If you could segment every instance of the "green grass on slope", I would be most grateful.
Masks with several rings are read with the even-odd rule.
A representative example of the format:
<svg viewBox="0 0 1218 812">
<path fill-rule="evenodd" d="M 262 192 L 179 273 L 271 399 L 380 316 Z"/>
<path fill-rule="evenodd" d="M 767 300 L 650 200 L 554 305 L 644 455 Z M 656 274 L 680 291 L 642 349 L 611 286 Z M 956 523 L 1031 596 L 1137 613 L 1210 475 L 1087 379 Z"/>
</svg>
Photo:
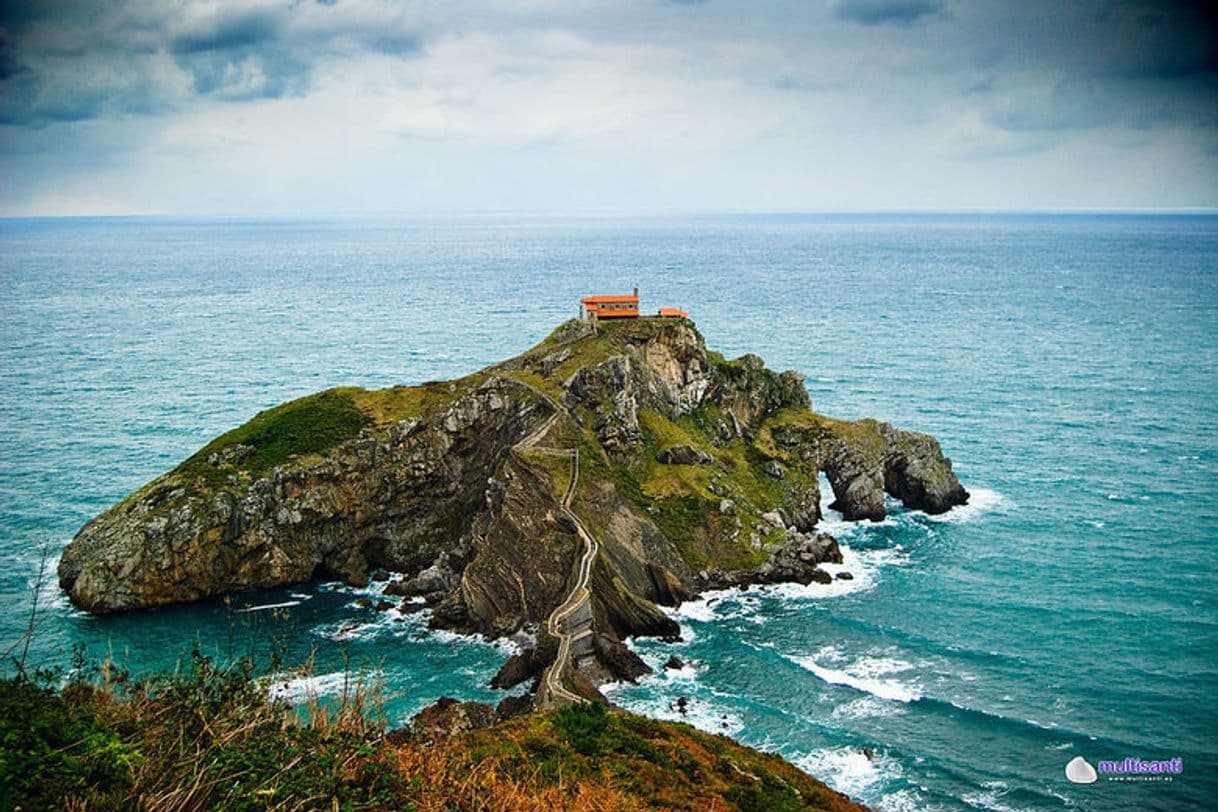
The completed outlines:
<svg viewBox="0 0 1218 812">
<path fill-rule="evenodd" d="M 257 477 L 295 456 L 323 452 L 356 436 L 372 419 L 358 408 L 353 397 L 353 387 L 328 390 L 285 403 L 262 412 L 243 425 L 217 437 L 180 465 L 178 472 L 202 474 L 206 478 L 216 468 L 207 461 L 211 455 L 241 445 L 252 449 L 235 463 L 242 469 Z"/>
<path fill-rule="evenodd" d="M 333 388 L 279 405 L 259 413 L 248 422 L 217 437 L 181 464 L 175 472 L 195 475 L 216 486 L 234 469 L 257 478 L 292 459 L 325 452 L 355 437 L 365 428 L 382 427 L 403 419 L 436 413 L 476 387 L 485 378 L 480 373 L 450 382 L 430 382 L 415 386 L 396 386 L 378 390 L 367 390 L 357 387 Z M 222 459 L 218 467 L 207 461 L 215 453 Z M 233 454 L 236 446 L 246 446 L 245 453 Z"/>
</svg>

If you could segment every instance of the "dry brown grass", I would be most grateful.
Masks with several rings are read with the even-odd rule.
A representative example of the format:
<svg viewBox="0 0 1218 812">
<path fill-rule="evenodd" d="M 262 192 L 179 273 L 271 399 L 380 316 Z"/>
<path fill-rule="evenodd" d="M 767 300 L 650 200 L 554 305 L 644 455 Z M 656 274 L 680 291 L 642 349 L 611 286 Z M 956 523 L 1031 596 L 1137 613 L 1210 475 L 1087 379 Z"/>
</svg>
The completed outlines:
<svg viewBox="0 0 1218 812">
<path fill-rule="evenodd" d="M 664 723 L 587 704 L 517 717 L 487 729 L 462 733 L 431 743 L 402 731 L 387 736 L 376 716 L 379 698 L 376 684 L 356 673 L 334 702 L 311 698 L 299 709 L 268 701 L 265 682 L 252 678 L 246 667 L 218 669 L 198 654 L 178 673 L 134 683 L 107 663 L 61 689 L 23 679 L 0 680 L 0 735 L 6 743 L 0 779 L 14 789 L 0 804 L 32 810 L 355 810 L 601 812 L 662 808 L 684 810 L 857 810 L 862 809 L 786 762 L 679 724 Z"/>
</svg>

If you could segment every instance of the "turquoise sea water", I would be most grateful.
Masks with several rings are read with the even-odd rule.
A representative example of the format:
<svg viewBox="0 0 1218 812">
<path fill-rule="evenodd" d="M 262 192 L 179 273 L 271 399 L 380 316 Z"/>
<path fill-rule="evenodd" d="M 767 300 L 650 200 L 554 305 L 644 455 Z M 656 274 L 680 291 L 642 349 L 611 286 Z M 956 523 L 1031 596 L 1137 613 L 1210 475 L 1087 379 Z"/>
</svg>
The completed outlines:
<svg viewBox="0 0 1218 812">
<path fill-rule="evenodd" d="M 676 719 L 675 699 L 689 697 L 688 721 L 780 753 L 877 809 L 1204 809 L 1218 794 L 1218 512 L 1213 499 L 1218 461 L 1218 218 L 1094 216 L 791 217 L 629 220 L 514 218 L 356 222 L 109 220 L 0 221 L 0 650 L 21 634 L 43 544 L 55 556 L 82 523 L 233 425 L 277 402 L 337 384 L 380 386 L 457 376 L 526 349 L 575 311 L 579 295 L 640 287 L 647 304 L 687 307 L 711 346 L 731 356 L 756 351 L 772 366 L 803 371 L 816 408 L 841 417 L 873 416 L 937 435 L 974 497 L 970 506 L 939 518 L 899 510 L 878 526 L 825 522 L 845 545 L 854 582 L 714 595 L 676 611 L 685 643 L 638 642 L 636 649 L 657 666 L 675 652 L 688 667 L 609 690 L 614 700 L 640 712 Z M 31 658 L 63 664 L 76 641 L 139 670 L 169 666 L 194 643 L 223 657 L 284 647 L 296 662 L 316 648 L 315 679 L 285 686 L 292 695 L 339 690 L 344 666 L 384 672 L 390 719 L 398 723 L 441 694 L 496 700 L 487 683 L 509 647 L 426 632 L 422 618 L 395 619 L 353 606 L 361 591 L 326 585 L 239 595 L 232 600 L 99 619 L 77 613 L 50 579 Z M 1068 783 L 1063 766 L 1078 754 L 1090 760 L 1184 758 L 1184 773 L 1170 782 Z"/>
</svg>

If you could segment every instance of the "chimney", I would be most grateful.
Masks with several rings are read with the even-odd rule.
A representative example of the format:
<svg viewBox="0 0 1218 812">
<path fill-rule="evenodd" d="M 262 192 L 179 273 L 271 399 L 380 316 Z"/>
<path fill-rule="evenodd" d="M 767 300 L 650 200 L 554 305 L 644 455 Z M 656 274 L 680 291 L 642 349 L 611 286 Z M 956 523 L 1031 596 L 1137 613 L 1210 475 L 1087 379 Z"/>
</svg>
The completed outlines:
<svg viewBox="0 0 1218 812">
<path fill-rule="evenodd" d="M 636 299 L 638 296 L 638 288 L 636 285 L 633 289 L 633 295 Z"/>
</svg>

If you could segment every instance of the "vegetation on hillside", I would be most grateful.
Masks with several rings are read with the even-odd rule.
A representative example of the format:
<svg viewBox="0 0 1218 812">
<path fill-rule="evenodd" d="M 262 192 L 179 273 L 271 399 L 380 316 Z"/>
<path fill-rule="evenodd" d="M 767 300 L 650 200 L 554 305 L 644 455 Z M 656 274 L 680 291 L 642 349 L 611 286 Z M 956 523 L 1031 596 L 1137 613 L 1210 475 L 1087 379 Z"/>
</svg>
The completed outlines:
<svg viewBox="0 0 1218 812">
<path fill-rule="evenodd" d="M 780 505 L 792 510 L 816 484 L 815 473 L 795 463 L 785 470 L 781 479 L 765 472 L 766 465 L 785 456 L 771 443 L 762 451 L 755 438 L 723 438 L 714 427 L 727 417 L 720 405 L 708 400 L 675 421 L 655 408 L 643 408 L 637 413 L 643 440 L 637 452 L 626 459 L 610 459 L 594 432 L 598 416 L 586 406 L 572 407 L 582 418 L 580 426 L 563 426 L 562 444 L 580 448 L 582 473 L 578 511 L 597 532 L 602 532 L 607 507 L 588 497 L 590 491 L 602 492 L 601 483 L 612 483 L 616 491 L 645 512 L 670 541 L 692 572 L 714 565 L 728 569 L 750 569 L 764 562 L 773 546 L 785 540 L 785 533 L 760 517 Z M 495 371 L 537 387 L 562 403 L 564 382 L 579 369 L 593 368 L 634 344 L 656 339 L 662 332 L 682 330 L 683 321 L 671 319 L 644 319 L 602 323 L 595 334 L 579 333 L 579 323 L 567 322 L 524 355 L 498 366 Z M 755 387 L 766 378 L 741 360 L 727 360 L 719 353 L 707 351 L 712 377 L 728 386 Z M 679 465 L 659 463 L 657 456 L 661 450 L 680 445 L 688 446 L 712 458 L 714 465 Z M 529 458 L 548 470 L 557 484 L 565 485 L 566 460 Z M 723 493 L 732 495 L 731 516 L 719 511 Z M 787 409 L 783 412 L 815 421 L 821 419 L 807 410 Z M 546 358 L 561 359 L 559 363 L 547 367 Z"/>
<path fill-rule="evenodd" d="M 217 437 L 179 465 L 175 473 L 194 476 L 216 485 L 231 473 L 248 479 L 264 476 L 277 466 L 326 452 L 355 437 L 363 430 L 383 428 L 407 418 L 428 416 L 445 408 L 484 378 L 476 374 L 455 381 L 426 383 L 415 386 L 396 386 L 371 391 L 358 387 L 337 387 L 290 401 L 260 412 L 244 424 Z"/>
<path fill-rule="evenodd" d="M 357 435 L 371 420 L 356 407 L 351 390 L 331 389 L 285 403 L 260 413 L 246 423 L 219 436 L 182 463 L 177 470 L 183 473 L 202 473 L 216 470 L 217 466 L 208 460 L 223 459 L 224 453 L 241 446 L 240 454 L 229 456 L 228 462 L 240 463 L 241 469 L 255 476 L 263 474 L 293 456 L 323 452 Z"/>
<path fill-rule="evenodd" d="M 265 682 L 255 678 L 248 660 L 221 669 L 196 650 L 176 672 L 138 680 L 111 668 L 75 668 L 66 680 L 58 673 L 21 674 L 0 681 L 0 809 L 347 810 L 631 810 L 636 809 L 851 810 L 862 809 L 784 761 L 680 724 L 658 722 L 590 703 L 517 717 L 489 728 L 428 741 L 407 729 L 390 732 L 369 719 L 374 706 L 359 680 L 330 707 L 313 701 L 304 711 L 268 699 Z"/>
</svg>

